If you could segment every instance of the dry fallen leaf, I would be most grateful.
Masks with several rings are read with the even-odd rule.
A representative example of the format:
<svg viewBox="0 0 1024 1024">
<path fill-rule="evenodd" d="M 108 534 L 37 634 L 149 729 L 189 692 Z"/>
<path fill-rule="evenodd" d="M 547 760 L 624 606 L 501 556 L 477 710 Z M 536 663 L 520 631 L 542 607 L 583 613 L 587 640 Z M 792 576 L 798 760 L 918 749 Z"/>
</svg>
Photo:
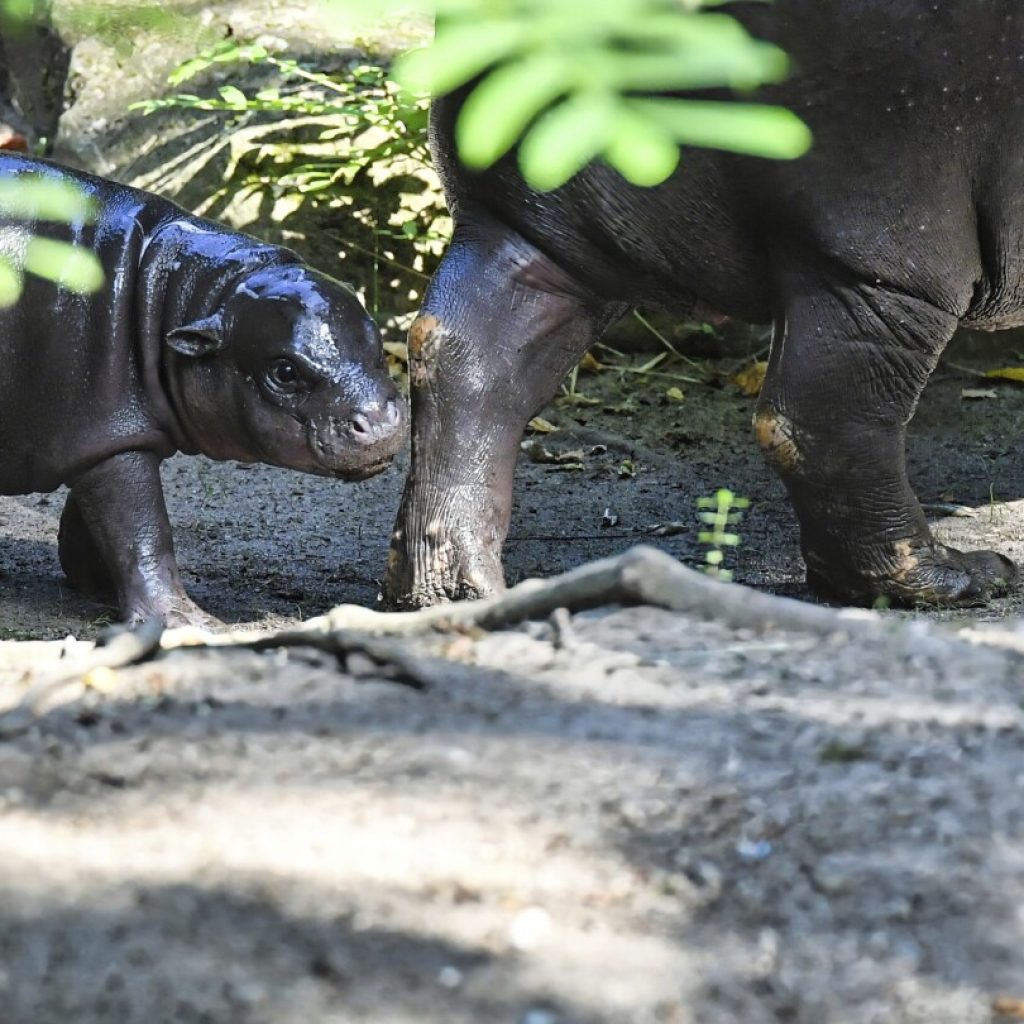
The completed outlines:
<svg viewBox="0 0 1024 1024">
<path fill-rule="evenodd" d="M 992 1009 L 993 1013 L 1001 1017 L 1013 1020 L 1024 1020 L 1024 999 L 1020 999 L 1011 997 L 998 997 L 992 1000 Z"/>
<path fill-rule="evenodd" d="M 29 152 L 30 148 L 26 138 L 22 135 L 6 125 L 0 125 L 0 149 L 22 152 Z"/>
<path fill-rule="evenodd" d="M 601 372 L 605 367 L 589 352 L 583 356 L 578 365 L 580 370 L 590 372 Z"/>
<path fill-rule="evenodd" d="M 523 442 L 522 448 L 531 462 L 551 465 L 561 469 L 580 470 L 584 468 L 583 460 L 585 456 L 581 448 L 562 452 L 552 451 L 539 442 Z"/>
<path fill-rule="evenodd" d="M 650 535 L 662 537 L 671 536 L 687 532 L 692 528 L 691 524 L 680 521 L 673 521 L 664 523 L 651 525 L 647 530 Z"/>
<path fill-rule="evenodd" d="M 547 420 L 542 417 L 535 417 L 528 422 L 527 432 L 538 434 L 547 434 L 556 432 L 559 428 Z"/>
<path fill-rule="evenodd" d="M 1024 382 L 1024 367 L 1006 367 L 987 371 L 984 375 L 985 377 L 994 378 L 1012 381 L 1020 383 Z"/>
<path fill-rule="evenodd" d="M 83 684 L 87 687 L 103 694 L 110 694 L 114 692 L 117 686 L 117 673 L 108 666 L 99 666 L 86 673 L 83 677 Z"/>
<path fill-rule="evenodd" d="M 737 386 L 745 397 L 754 397 L 760 394 L 764 381 L 768 365 L 767 361 L 757 361 L 739 371 L 729 378 L 729 382 Z"/>
<path fill-rule="evenodd" d="M 965 388 L 961 390 L 961 400 L 968 400 L 996 399 L 998 396 L 996 391 L 992 389 L 972 388 Z"/>
<path fill-rule="evenodd" d="M 684 397 L 682 390 L 677 387 L 669 387 L 665 393 L 668 399 L 678 402 L 683 401 Z"/>
<path fill-rule="evenodd" d="M 406 364 L 408 363 L 408 347 L 406 342 L 392 342 L 388 341 L 383 343 L 383 348 L 386 353 L 391 356 Z"/>
</svg>

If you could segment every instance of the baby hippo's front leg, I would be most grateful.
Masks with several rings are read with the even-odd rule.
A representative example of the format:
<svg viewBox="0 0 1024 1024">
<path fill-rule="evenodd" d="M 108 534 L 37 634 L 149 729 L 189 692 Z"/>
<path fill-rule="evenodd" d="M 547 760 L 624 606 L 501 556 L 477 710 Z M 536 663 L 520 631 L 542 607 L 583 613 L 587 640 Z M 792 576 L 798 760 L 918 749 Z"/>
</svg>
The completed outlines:
<svg viewBox="0 0 1024 1024">
<path fill-rule="evenodd" d="M 59 543 L 60 562 L 72 585 L 83 592 L 115 598 L 121 619 L 131 624 L 155 618 L 170 626 L 216 624 L 216 620 L 201 610 L 186 594 L 179 575 L 159 473 L 160 459 L 153 453 L 134 451 L 115 455 L 94 466 L 75 480 L 61 519 Z"/>
</svg>

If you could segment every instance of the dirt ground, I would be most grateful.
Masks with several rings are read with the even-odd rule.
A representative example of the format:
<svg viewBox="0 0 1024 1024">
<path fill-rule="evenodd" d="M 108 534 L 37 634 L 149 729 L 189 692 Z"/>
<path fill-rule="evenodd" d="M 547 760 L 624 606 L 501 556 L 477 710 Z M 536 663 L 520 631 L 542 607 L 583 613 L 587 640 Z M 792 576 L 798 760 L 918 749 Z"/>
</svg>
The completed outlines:
<svg viewBox="0 0 1024 1024">
<path fill-rule="evenodd" d="M 179 653 L 117 673 L 114 689 L 45 715 L 28 733 L 0 741 L 0 1024 L 422 1024 L 995 1024 L 1024 1018 L 1024 701 L 1020 657 L 896 629 L 869 641 L 736 631 L 650 608 L 610 608 L 575 616 L 569 629 L 541 622 L 501 633 L 442 634 L 414 642 L 428 686 L 418 691 L 355 661 L 344 672 L 319 653 Z M 544 414 L 560 430 L 531 440 L 555 452 L 580 452 L 581 470 L 522 457 L 506 563 L 511 580 L 551 574 L 644 541 L 699 565 L 695 499 L 725 485 L 751 500 L 733 562 L 737 581 L 805 599 L 794 516 L 750 438 L 751 401 L 730 385 L 685 384 L 682 402 L 663 394 L 672 383 L 611 370 L 579 377 L 578 389 L 598 404 L 557 404 Z M 174 458 L 163 473 L 184 579 L 195 599 L 228 623 L 286 624 L 340 602 L 374 605 L 404 467 L 351 487 L 277 470 Z M 974 372 L 1023 361 L 1012 339 L 962 339 L 929 387 L 910 437 L 911 476 L 923 501 L 975 510 L 934 524 L 950 544 L 995 547 L 1024 564 L 1024 464 L 1014 453 L 1024 389 L 985 381 L 996 397 L 964 400 Z M 0 638 L 93 637 L 109 614 L 66 588 L 55 553 L 61 494 L 0 499 Z M 1020 594 L 986 608 L 941 616 L 970 622 L 1022 614 Z M 20 698 L 32 678 L 0 672 L 0 711 Z M 707 364 L 714 377 L 734 368 L 735 358 Z M 653 527 L 683 524 L 666 537 Z"/>
</svg>

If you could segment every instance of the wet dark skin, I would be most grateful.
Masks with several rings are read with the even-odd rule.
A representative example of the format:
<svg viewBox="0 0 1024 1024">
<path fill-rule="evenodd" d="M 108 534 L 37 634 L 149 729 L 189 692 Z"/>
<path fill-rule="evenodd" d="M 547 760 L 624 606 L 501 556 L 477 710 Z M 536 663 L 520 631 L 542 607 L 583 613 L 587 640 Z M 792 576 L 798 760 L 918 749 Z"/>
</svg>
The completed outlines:
<svg viewBox="0 0 1024 1024">
<path fill-rule="evenodd" d="M 905 431 L 925 384 L 958 324 L 992 331 L 1024 324 L 1024 6 L 1017 0 L 992 0 L 984 5 L 898 0 L 776 0 L 771 4 L 727 5 L 757 36 L 778 42 L 792 57 L 794 75 L 756 98 L 794 109 L 814 131 L 815 147 L 802 159 L 786 163 L 685 148 L 675 176 L 657 188 L 640 190 L 597 163 L 551 194 L 528 190 L 510 158 L 483 174 L 469 173 L 456 160 L 451 136 L 461 94 L 434 104 L 432 141 L 458 228 L 412 332 L 413 461 L 392 541 L 387 588 L 391 604 L 408 607 L 487 594 L 503 587 L 500 555 L 509 522 L 512 477 L 521 431 L 611 319 L 635 303 L 687 313 L 698 303 L 748 321 L 775 323 L 770 365 L 754 421 L 755 436 L 786 485 L 800 523 L 809 584 L 819 593 L 849 603 L 976 604 L 1010 587 L 1016 575 L 1012 563 L 992 551 L 960 552 L 934 541 L 905 472 Z"/>
<path fill-rule="evenodd" d="M 180 579 L 159 476 L 160 461 L 178 451 L 246 462 L 260 462 L 353 481 L 384 470 L 403 441 L 405 413 L 388 375 L 378 332 L 349 288 L 304 265 L 295 254 L 190 215 L 165 199 L 37 160 L 0 155 L 0 176 L 41 175 L 76 181 L 93 197 L 99 214 L 91 224 L 68 225 L 0 220 L 0 249 L 15 252 L 30 232 L 78 242 L 97 253 L 106 274 L 101 290 L 83 297 L 30 274 L 18 303 L 0 311 L 0 494 L 23 494 L 71 486 L 60 527 L 59 558 L 73 586 L 112 597 L 125 621 L 159 618 L 170 625 L 211 621 L 186 595 Z"/>
</svg>

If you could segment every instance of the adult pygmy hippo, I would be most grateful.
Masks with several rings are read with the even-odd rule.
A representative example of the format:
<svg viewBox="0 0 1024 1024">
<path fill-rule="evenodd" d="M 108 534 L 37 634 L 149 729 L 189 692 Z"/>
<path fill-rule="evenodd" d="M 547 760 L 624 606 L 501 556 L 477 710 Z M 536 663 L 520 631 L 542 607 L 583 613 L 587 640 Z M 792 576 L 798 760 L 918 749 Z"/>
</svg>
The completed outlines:
<svg viewBox="0 0 1024 1024">
<path fill-rule="evenodd" d="M 106 274 L 102 290 L 84 297 L 29 275 L 18 303 L 0 311 L 0 493 L 17 494 L 72 487 L 60 524 L 60 560 L 72 583 L 82 589 L 115 593 L 122 618 L 131 621 L 157 617 L 171 623 L 202 620 L 203 615 L 184 592 L 177 568 L 159 474 L 160 461 L 177 451 L 245 462 L 261 462 L 346 479 L 362 479 L 386 468 L 402 440 L 402 405 L 388 376 L 378 332 L 348 288 L 304 265 L 295 254 L 190 215 L 163 198 L 38 160 L 0 155 L 2 177 L 39 176 L 77 182 L 96 203 L 94 223 L 70 225 L 0 219 L 0 251 L 15 252 L 34 233 L 76 241 L 97 253 Z"/>
<path fill-rule="evenodd" d="M 606 165 L 595 162 L 557 192 L 537 195 L 524 184 L 511 157 L 482 174 L 466 171 L 454 155 L 453 124 L 463 92 L 434 103 L 432 142 L 458 228 L 410 335 L 413 390 L 413 463 L 393 538 L 387 591 L 393 604 L 409 606 L 488 593 L 503 586 L 499 553 L 509 524 L 512 475 L 522 428 L 612 318 L 630 304 L 659 304 L 685 313 L 698 302 L 744 320 L 775 323 L 769 369 L 754 421 L 756 438 L 784 480 L 798 515 L 810 586 L 848 602 L 973 603 L 1008 586 L 1016 573 L 1010 561 L 990 551 L 961 552 L 934 541 L 907 479 L 904 432 L 927 380 L 958 324 L 993 330 L 1024 324 L 1024 5 L 1017 0 L 992 0 L 984 5 L 930 0 L 776 0 L 725 5 L 755 36 L 777 42 L 792 57 L 793 77 L 757 97 L 795 110 L 811 127 L 816 143 L 805 158 L 787 163 L 687 148 L 672 179 L 649 191 L 629 185 Z"/>
</svg>

